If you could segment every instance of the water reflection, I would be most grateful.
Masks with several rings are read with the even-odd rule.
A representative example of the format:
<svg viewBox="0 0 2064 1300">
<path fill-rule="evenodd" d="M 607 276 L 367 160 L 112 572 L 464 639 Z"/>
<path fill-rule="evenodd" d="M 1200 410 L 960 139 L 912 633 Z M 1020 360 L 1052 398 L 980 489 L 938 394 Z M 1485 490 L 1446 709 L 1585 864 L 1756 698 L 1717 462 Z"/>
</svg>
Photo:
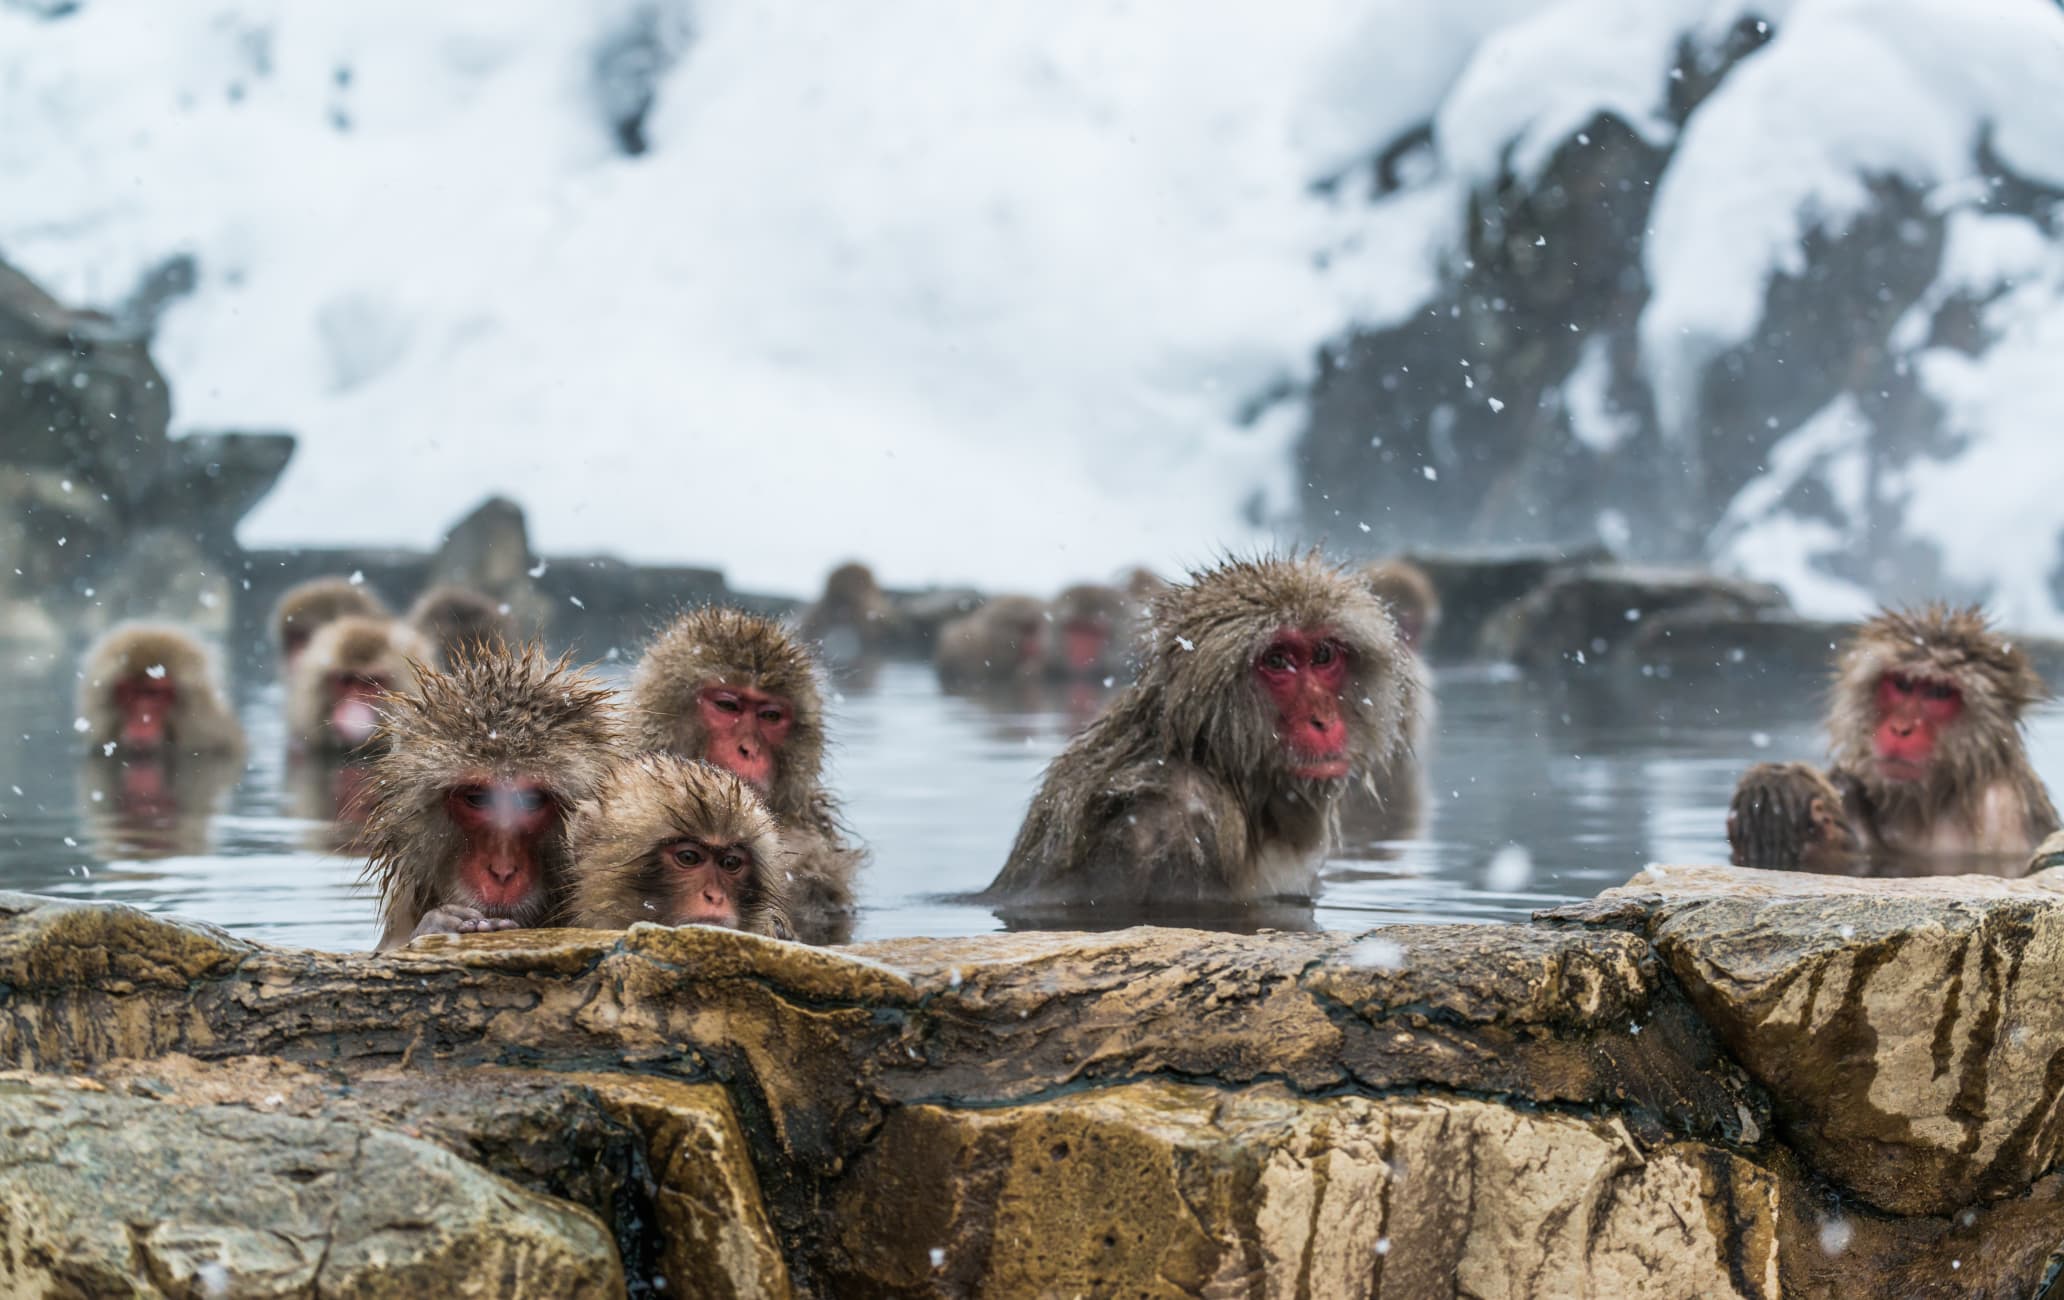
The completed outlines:
<svg viewBox="0 0 2064 1300">
<path fill-rule="evenodd" d="M 888 662 L 862 681 L 836 678 L 830 777 L 844 796 L 850 824 L 870 845 L 856 939 L 975 933 L 1031 924 L 1205 923 L 1230 929 L 1362 929 L 1379 923 L 1511 919 L 1618 884 L 1650 861 L 1723 862 L 1725 805 L 1737 775 L 1753 760 L 1818 755 L 1818 682 L 1809 677 L 1756 694 L 1706 697 L 1662 684 L 1645 693 L 1570 691 L 1490 669 L 1442 672 L 1418 833 L 1402 837 L 1362 829 L 1328 867 L 1321 899 L 1228 913 L 1002 917 L 959 898 L 986 885 L 1004 858 L 1044 765 L 1101 704 L 1104 693 L 1035 683 L 971 695 L 943 695 L 929 665 Z M 61 680 L 0 697 L 0 887 L 127 902 L 214 922 L 254 938 L 336 949 L 368 948 L 375 937 L 372 897 L 357 881 L 361 861 L 333 819 L 351 809 L 363 776 L 349 765 L 289 764 L 277 684 L 262 681 L 235 696 L 251 741 L 247 768 L 229 781 L 176 767 L 161 773 L 82 764 Z M 2048 710 L 2033 719 L 2030 747 L 2039 772 L 2064 765 L 2064 721 Z"/>
</svg>

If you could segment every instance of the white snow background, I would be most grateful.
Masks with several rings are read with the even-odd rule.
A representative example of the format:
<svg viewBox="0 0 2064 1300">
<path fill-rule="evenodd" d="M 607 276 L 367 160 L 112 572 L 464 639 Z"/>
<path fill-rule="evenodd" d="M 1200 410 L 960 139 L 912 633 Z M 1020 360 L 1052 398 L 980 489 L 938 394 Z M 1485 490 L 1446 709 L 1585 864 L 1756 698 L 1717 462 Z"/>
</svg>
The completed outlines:
<svg viewBox="0 0 2064 1300">
<path fill-rule="evenodd" d="M 2064 14 L 2046 0 L 1316 0 L 1287 7 L 1149 0 L 1096 4 L 625 0 L 86 1 L 68 18 L 41 22 L 0 0 L 0 252 L 68 301 L 112 303 L 168 253 L 192 253 L 201 283 L 166 315 L 154 352 L 173 383 L 176 427 L 289 427 L 304 441 L 288 477 L 242 528 L 246 544 L 424 543 L 491 490 L 523 502 L 539 549 L 721 565 L 740 586 L 808 591 L 837 559 L 864 556 L 892 583 L 962 580 L 1045 588 L 1140 561 L 1167 566 L 1255 540 L 1286 505 L 1295 402 L 1240 428 L 1236 413 L 1260 389 L 1308 375 L 1314 347 L 1353 323 L 1388 324 L 1423 304 L 1453 247 L 1466 185 L 1483 180 L 1509 144 L 1520 167 L 1603 106 L 1662 140 L 1674 129 L 1658 114 L 1677 37 L 1763 13 L 1780 29 L 1695 115 L 1657 195 L 1643 355 L 1666 413 L 1701 360 L 1754 328 L 1762 278 L 1794 259 L 1805 220 L 1839 223 L 1861 198 L 1860 174 L 1893 171 L 1934 187 L 1954 212 L 1981 132 L 2024 176 L 2064 184 Z M 1922 356 L 1923 375 L 1971 441 L 1955 461 L 1906 483 L 1908 525 L 1940 541 L 1951 573 L 1986 583 L 2012 623 L 2064 629 L 2046 577 L 2058 557 L 2057 339 L 2064 334 L 2064 257 L 2031 223 L 1960 217 L 1942 275 L 2011 285 L 1992 310 L 2003 338 L 1985 357 Z M 1850 613 L 1864 594 L 1809 567 L 1828 524 L 1789 519 L 1761 479 L 1730 514 L 1722 559 L 1786 583 L 1808 609 Z M 594 78 L 596 51 L 635 18 L 674 35 L 680 58 L 661 78 L 642 157 L 615 150 Z M 1427 118 L 1437 124 L 1436 172 L 1378 205 L 1321 196 L 1311 186 Z M 1771 474 L 1820 472 L 1846 453 L 1840 411 L 1805 423 Z"/>
</svg>

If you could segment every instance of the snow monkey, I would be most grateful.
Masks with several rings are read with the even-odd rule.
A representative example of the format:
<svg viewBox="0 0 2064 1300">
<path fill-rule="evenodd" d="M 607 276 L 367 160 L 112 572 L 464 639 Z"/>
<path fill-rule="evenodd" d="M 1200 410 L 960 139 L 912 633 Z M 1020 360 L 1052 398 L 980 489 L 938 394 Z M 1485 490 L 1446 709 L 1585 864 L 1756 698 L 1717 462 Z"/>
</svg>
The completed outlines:
<svg viewBox="0 0 2064 1300">
<path fill-rule="evenodd" d="M 878 657 L 907 638 L 901 616 L 882 591 L 869 567 L 857 562 L 840 565 L 828 575 L 822 597 L 805 613 L 800 632 L 807 641 L 820 645 L 826 657 L 834 663 L 845 664 Z"/>
<path fill-rule="evenodd" d="M 1337 805 L 1350 784 L 1368 785 L 1409 758 L 1409 725 L 1420 689 L 1417 667 L 1382 604 L 1360 579 L 1313 554 L 1225 562 L 1155 596 L 1141 676 L 1050 765 L 989 898 L 1054 903 L 1168 904 L 1314 895 L 1319 865 L 1334 835 Z"/>
<path fill-rule="evenodd" d="M 1748 770 L 1738 786 L 1728 816 L 1728 833 L 1737 865 L 1831 869 L 1857 853 L 1913 862 L 1930 871 L 1966 870 L 1974 857 L 2026 862 L 2035 847 L 2059 826 L 2057 812 L 2027 757 L 2022 734 L 2022 715 L 2048 693 L 2023 651 L 1991 629 L 1981 610 L 1934 604 L 1915 610 L 1881 612 L 1854 632 L 1837 657 L 1828 717 L 1833 763 L 1825 778 L 1801 764 L 1760 764 Z"/>
<path fill-rule="evenodd" d="M 222 694 L 209 652 L 196 638 L 178 627 L 151 624 L 125 624 L 112 630 L 93 645 L 83 666 L 78 694 L 78 715 L 87 722 L 86 740 L 97 750 L 126 757 L 181 753 L 232 756 L 242 753 L 244 733 Z"/>
<path fill-rule="evenodd" d="M 1424 659 L 1438 625 L 1440 616 L 1439 596 L 1431 580 L 1421 567 L 1400 556 L 1369 563 L 1362 570 L 1363 579 L 1390 611 L 1408 648 Z"/>
<path fill-rule="evenodd" d="M 953 688 L 1039 679 L 1048 664 L 1047 645 L 1048 610 L 1043 602 L 1028 596 L 1008 595 L 994 597 L 972 612 L 948 622 L 940 631 L 934 661 L 942 685 Z"/>
<path fill-rule="evenodd" d="M 782 938 L 791 937 L 785 909 L 786 858 L 775 818 L 749 785 L 722 767 L 665 753 L 649 753 L 620 764 L 605 778 L 594 797 L 575 806 L 567 827 L 572 862 L 570 904 L 571 925 L 618 930 L 642 920 L 667 925 L 706 924 Z"/>
<path fill-rule="evenodd" d="M 297 584 L 282 594 L 275 608 L 273 617 L 276 641 L 284 664 L 289 672 L 313 636 L 331 621 L 346 616 L 383 617 L 389 614 L 387 608 L 370 588 L 340 577 L 323 577 Z"/>
<path fill-rule="evenodd" d="M 514 625 L 504 606 L 480 593 L 458 585 L 442 584 L 431 588 L 422 593 L 408 613 L 406 621 L 436 649 L 441 664 L 447 662 L 462 647 L 512 642 L 515 638 Z"/>
<path fill-rule="evenodd" d="M 612 694 L 565 658 L 550 662 L 534 644 L 515 651 L 499 645 L 461 650 L 445 672 L 425 667 L 413 693 L 383 696 L 380 734 L 387 749 L 373 764 L 373 801 L 362 841 L 371 857 L 365 873 L 379 887 L 384 925 L 379 948 L 393 948 L 417 936 L 562 924 L 570 864 L 565 819 L 576 803 L 594 798 L 623 750 Z"/>
<path fill-rule="evenodd" d="M 1088 583 L 1068 587 L 1054 600 L 1051 612 L 1054 632 L 1049 645 L 1047 674 L 1056 679 L 1100 683 L 1110 680 L 1128 680 L 1134 675 L 1131 660 L 1134 613 L 1132 602 L 1119 590 L 1102 584 Z"/>
<path fill-rule="evenodd" d="M 331 620 L 311 639 L 290 670 L 287 695 L 288 729 L 297 746 L 333 754 L 352 750 L 374 738 L 378 723 L 378 704 L 384 693 L 412 691 L 416 683 L 416 666 L 434 663 L 434 651 L 429 642 L 406 624 L 392 618 L 354 615 Z"/>
<path fill-rule="evenodd" d="M 797 936 L 809 942 L 835 942 L 850 933 L 854 877 L 866 854 L 847 840 L 836 800 L 820 784 L 826 744 L 820 668 L 799 638 L 769 618 L 713 605 L 679 615 L 646 650 L 633 674 L 630 698 L 632 740 L 638 749 L 704 760 L 730 771 L 753 788 L 776 819 L 788 857 L 784 886 Z"/>
</svg>

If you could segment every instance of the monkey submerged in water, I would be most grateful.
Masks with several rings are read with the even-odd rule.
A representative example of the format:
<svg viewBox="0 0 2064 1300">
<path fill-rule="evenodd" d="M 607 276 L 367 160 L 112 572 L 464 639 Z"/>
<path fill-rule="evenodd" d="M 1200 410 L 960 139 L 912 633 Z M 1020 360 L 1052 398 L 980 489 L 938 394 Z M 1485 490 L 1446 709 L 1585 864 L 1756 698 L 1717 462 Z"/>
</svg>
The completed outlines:
<svg viewBox="0 0 2064 1300">
<path fill-rule="evenodd" d="M 473 646 L 512 642 L 516 639 L 513 622 L 502 605 L 482 594 L 458 585 L 444 584 L 425 590 L 410 609 L 406 621 L 436 649 L 439 663 L 446 663 L 459 651 Z"/>
<path fill-rule="evenodd" d="M 571 924 L 617 930 L 641 921 L 666 925 L 707 924 L 781 938 L 791 937 L 785 906 L 786 855 L 775 818 L 749 786 L 732 773 L 709 763 L 662 753 L 642 754 L 612 770 L 593 798 L 576 805 L 568 826 L 572 859 Z"/>
<path fill-rule="evenodd" d="M 851 931 L 854 877 L 866 854 L 847 840 L 836 800 L 820 784 L 826 744 L 820 668 L 802 642 L 773 620 L 733 609 L 709 606 L 680 615 L 648 648 L 634 672 L 630 696 L 632 737 L 637 749 L 703 760 L 733 773 L 755 791 L 776 818 L 788 856 L 784 891 L 797 934 L 808 942 L 838 942 Z"/>
<path fill-rule="evenodd" d="M 325 624 L 295 661 L 288 680 L 287 707 L 290 736 L 301 749 L 340 755 L 377 739 L 380 700 L 390 693 L 408 693 L 416 687 L 416 666 L 434 663 L 434 647 L 405 623 L 385 617 L 345 616 Z"/>
<path fill-rule="evenodd" d="M 366 876 L 378 886 L 385 921 L 379 948 L 391 948 L 428 933 L 456 933 L 562 924 L 570 863 L 565 818 L 577 802 L 594 799 L 623 750 L 611 693 L 564 657 L 553 663 L 534 645 L 515 652 L 500 646 L 460 652 L 448 672 L 425 668 L 414 693 L 384 697 L 381 731 L 387 749 L 373 765 L 373 800 L 363 839 L 370 857 Z"/>
<path fill-rule="evenodd" d="M 1743 776 L 1729 809 L 1728 834 L 1735 864 L 1777 869 L 1864 870 L 1873 856 L 1909 873 L 1947 873 L 1982 866 L 2018 869 L 2060 822 L 2046 790 L 2029 763 L 2022 733 L 2022 715 L 2048 693 L 2024 652 L 1993 631 L 1980 610 L 1935 604 L 1915 611 L 1884 611 L 1858 629 L 1839 654 L 1827 724 L 1834 762 L 1825 777 L 1802 764 L 1758 764 Z"/>
<path fill-rule="evenodd" d="M 242 753 L 244 735 L 218 684 L 209 652 L 195 637 L 177 627 L 131 623 L 110 631 L 90 649 L 81 673 L 77 711 L 87 724 L 87 742 L 103 752 L 129 757 L 186 753 L 232 756 Z"/>
<path fill-rule="evenodd" d="M 345 617 L 385 618 L 388 614 L 387 606 L 368 587 L 341 577 L 324 577 L 306 581 L 288 589 L 278 600 L 273 617 L 276 643 L 285 667 L 290 670 L 315 634 L 332 621 Z"/>
<path fill-rule="evenodd" d="M 1367 785 L 1410 757 L 1408 728 L 1420 689 L 1416 664 L 1377 597 L 1358 578 L 1313 556 L 1226 562 L 1154 597 L 1141 675 L 1050 766 L 1003 869 L 987 892 L 988 899 L 1067 903 L 1158 904 L 1312 896 L 1319 866 L 1332 837 L 1339 800 L 1351 784 Z"/>
</svg>

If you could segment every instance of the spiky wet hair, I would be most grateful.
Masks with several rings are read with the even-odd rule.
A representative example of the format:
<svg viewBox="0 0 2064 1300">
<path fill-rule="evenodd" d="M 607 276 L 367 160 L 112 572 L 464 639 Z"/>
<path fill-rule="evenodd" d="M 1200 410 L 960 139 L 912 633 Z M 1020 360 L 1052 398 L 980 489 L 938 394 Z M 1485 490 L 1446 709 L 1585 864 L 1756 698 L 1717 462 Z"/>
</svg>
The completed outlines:
<svg viewBox="0 0 2064 1300">
<path fill-rule="evenodd" d="M 1418 678 L 1389 613 L 1358 576 L 1312 551 L 1303 555 L 1228 559 L 1156 594 L 1150 602 L 1151 618 L 1139 683 L 1120 699 L 1120 706 L 1151 703 L 1153 716 L 1118 720 L 1119 706 L 1091 729 L 1114 732 L 1106 744 L 1130 731 L 1148 736 L 1160 756 L 1193 762 L 1241 784 L 1254 764 L 1282 765 L 1282 747 L 1251 670 L 1274 636 L 1286 626 L 1325 630 L 1349 648 L 1351 686 L 1340 699 L 1355 746 L 1351 755 L 1355 778 L 1366 783 L 1404 758 L 1409 742 L 1405 723 L 1416 706 Z M 1255 707 L 1234 707 L 1231 702 L 1249 699 Z M 1137 743 L 1111 746 L 1135 751 Z"/>
<path fill-rule="evenodd" d="M 784 883 L 788 870 L 787 855 L 774 816 L 749 785 L 719 766 L 664 753 L 647 753 L 617 765 L 593 797 L 576 806 L 567 831 L 574 868 L 570 910 L 573 925 L 617 929 L 641 921 L 667 922 L 650 900 L 665 891 L 668 866 L 657 856 L 664 845 L 684 839 L 743 848 L 759 866 L 737 889 L 741 928 L 761 934 L 788 934 Z"/>
<path fill-rule="evenodd" d="M 1940 793 L 1974 788 L 2004 772 L 2022 752 L 2021 729 L 2024 712 L 2050 694 L 2024 651 L 1998 633 L 1980 607 L 1935 603 L 1916 608 L 1882 611 L 1859 628 L 1837 657 L 1827 726 L 1834 743 L 1835 767 L 1867 777 L 1873 769 L 1872 739 L 1877 723 L 1876 687 L 1885 675 L 1898 672 L 1921 680 L 1951 683 L 1961 692 L 1963 708 L 1957 719 L 1944 730 L 1927 784 Z"/>
<path fill-rule="evenodd" d="M 444 672 L 414 661 L 415 690 L 384 696 L 378 737 L 386 748 L 372 766 L 373 799 L 363 839 L 371 856 L 365 873 L 390 909 L 399 901 L 419 915 L 438 904 L 442 870 L 459 837 L 441 808 L 445 797 L 457 782 L 530 781 L 565 811 L 594 794 L 624 751 L 613 693 L 586 670 L 573 667 L 570 654 L 551 661 L 534 642 L 515 650 L 499 645 L 461 649 Z M 545 866 L 564 873 L 564 847 Z"/>
<path fill-rule="evenodd" d="M 650 643 L 633 674 L 630 695 L 632 741 L 638 749 L 700 759 L 706 753 L 708 737 L 696 701 L 701 689 L 714 684 L 750 688 L 788 698 L 793 708 L 793 723 L 779 754 L 773 785 L 765 797 L 777 818 L 792 819 L 814 816 L 810 806 L 820 778 L 825 753 L 824 710 L 821 669 L 803 641 L 774 619 L 723 606 L 706 606 L 681 613 Z"/>
</svg>

